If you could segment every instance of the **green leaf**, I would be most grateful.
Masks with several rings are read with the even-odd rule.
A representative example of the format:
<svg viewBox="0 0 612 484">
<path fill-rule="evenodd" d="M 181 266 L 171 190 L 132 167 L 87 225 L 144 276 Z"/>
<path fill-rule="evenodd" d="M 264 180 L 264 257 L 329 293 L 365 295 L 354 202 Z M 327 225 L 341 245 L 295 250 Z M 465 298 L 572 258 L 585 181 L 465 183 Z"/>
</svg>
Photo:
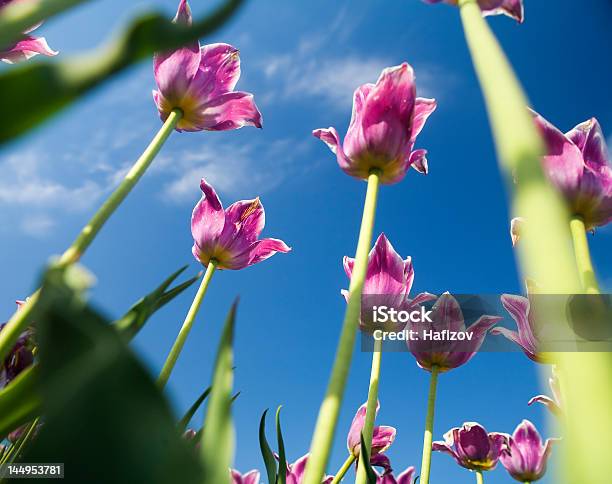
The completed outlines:
<svg viewBox="0 0 612 484">
<path fill-rule="evenodd" d="M 370 454 L 365 444 L 363 433 L 360 433 L 360 457 L 357 465 L 363 465 L 365 466 L 367 481 L 368 484 L 377 484 L 377 476 L 371 465 L 370 460 Z"/>
<path fill-rule="evenodd" d="M 262 415 L 259 426 L 259 443 L 267 474 L 269 483 L 275 483 L 277 479 L 277 467 L 276 460 L 266 438 L 265 431 L 265 422 L 268 409 L 266 409 Z"/>
<path fill-rule="evenodd" d="M 187 429 L 187 426 L 199 408 L 211 392 L 211 388 L 210 386 L 204 390 L 204 391 L 198 398 L 181 419 L 178 424 L 179 430 L 183 432 Z"/>
<path fill-rule="evenodd" d="M 199 279 L 200 274 L 197 275 L 169 290 L 167 289 L 188 266 L 184 266 L 170 276 L 152 292 L 142 298 L 130 308 L 126 314 L 113 323 L 116 329 L 128 340 L 132 339 L 142 328 L 146 322 L 154 313 L 181 293 Z"/>
<path fill-rule="evenodd" d="M 82 293 L 84 279 L 76 266 L 67 269 L 51 268 L 45 275 L 36 311 L 36 327 L 40 351 L 40 376 L 38 383 L 43 400 L 44 426 L 24 457 L 23 462 L 63 462 L 72 482 L 131 484 L 138 482 L 157 484 L 172 482 L 202 484 L 202 471 L 196 456 L 179 434 L 169 406 L 148 372 L 132 353 L 123 340 L 104 318 L 88 306 Z"/>
<path fill-rule="evenodd" d="M 89 54 L 52 62 L 28 63 L 7 71 L 0 76 L 0 92 L 4 93 L 0 109 L 0 119 L 11 120 L 0 124 L 0 144 L 18 136 L 44 121 L 74 101 L 79 97 L 136 62 L 150 56 L 155 52 L 170 50 L 197 38 L 210 34 L 226 22 L 243 2 L 243 0 L 227 0 L 210 15 L 201 21 L 194 22 L 191 28 L 171 22 L 165 15 L 155 14 L 147 14 L 135 20 L 126 30 L 97 51 Z"/>
<path fill-rule="evenodd" d="M 90 0 L 31 0 L 27 2 L 15 2 L 4 7 L 0 16 L 0 47 L 11 45 L 22 37 L 22 33 L 38 23 L 72 7 Z"/>
<path fill-rule="evenodd" d="M 235 443 L 235 438 L 231 415 L 231 410 L 233 378 L 233 338 L 237 300 L 232 306 L 225 323 L 218 350 L 213 374 L 212 387 L 204 424 L 206 429 L 202 435 L 201 455 L 204 466 L 204 484 L 215 484 L 230 483 L 229 469 L 232 463 Z"/>
<path fill-rule="evenodd" d="M 281 424 L 280 419 L 280 414 L 282 406 L 278 406 L 276 414 L 276 422 L 277 438 L 279 458 L 279 470 L 276 481 L 277 484 L 286 484 L 287 466 L 285 449 L 282 434 Z"/>
<path fill-rule="evenodd" d="M 32 366 L 21 373 L 8 385 L 0 391 L 0 440 L 12 431 L 36 417 L 40 408 L 41 400 L 37 391 L 38 377 L 39 372 L 37 366 Z"/>
</svg>

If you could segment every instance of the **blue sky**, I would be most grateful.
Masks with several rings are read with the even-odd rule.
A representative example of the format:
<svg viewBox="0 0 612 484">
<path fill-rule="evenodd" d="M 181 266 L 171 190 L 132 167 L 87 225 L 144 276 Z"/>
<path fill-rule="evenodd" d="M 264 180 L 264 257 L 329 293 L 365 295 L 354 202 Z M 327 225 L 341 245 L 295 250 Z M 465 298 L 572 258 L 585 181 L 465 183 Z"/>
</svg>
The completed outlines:
<svg viewBox="0 0 612 484">
<path fill-rule="evenodd" d="M 343 135 L 350 119 L 352 92 L 361 83 L 375 81 L 382 68 L 408 61 L 415 68 L 419 95 L 437 98 L 439 106 L 420 136 L 417 147 L 429 149 L 430 173 L 426 178 L 412 171 L 402 183 L 381 189 L 375 233 L 384 231 L 402 256 L 412 255 L 416 273 L 414 291 L 473 293 L 519 292 L 520 288 L 508 232 L 507 207 L 484 110 L 455 9 L 443 5 L 427 6 L 416 0 L 324 1 L 295 2 L 250 0 L 228 26 L 205 41 L 231 43 L 240 48 L 243 74 L 237 88 L 253 92 L 264 117 L 264 128 L 221 133 L 174 134 L 146 176 L 97 239 L 82 262 L 99 278 L 91 297 L 111 316 L 116 316 L 176 268 L 188 263 L 192 274 L 200 269 L 191 256 L 190 213 L 199 196 L 198 180 L 205 175 L 217 189 L 225 204 L 260 195 L 268 216 L 264 236 L 283 238 L 294 251 L 242 271 L 216 273 L 193 332 L 171 378 L 169 390 L 178 413 L 186 409 L 208 383 L 222 321 L 235 295 L 241 295 L 236 340 L 236 388 L 242 392 L 234 407 L 238 438 L 236 468 L 263 468 L 257 442 L 257 422 L 264 409 L 284 404 L 284 428 L 289 457 L 294 460 L 306 453 L 331 364 L 345 307 L 339 291 L 348 285 L 340 261 L 355 250 L 365 185 L 342 174 L 329 150 L 310 134 L 313 128 L 336 126 Z M 29 295 L 47 258 L 62 251 L 160 127 L 151 96 L 153 84 L 151 64 L 146 61 L 92 94 L 37 131 L 0 151 L 0 264 L 0 319 L 11 316 L 14 300 Z M 526 0 L 526 23 L 521 26 L 503 17 L 489 19 L 527 89 L 534 107 L 563 130 L 596 115 L 610 140 L 612 133 L 611 69 L 609 61 L 611 3 L 605 0 L 592 0 L 579 9 L 573 1 L 542 2 Z M 435 438 L 462 422 L 478 420 L 490 430 L 510 432 L 524 417 L 531 420 L 547 434 L 543 409 L 525 406 L 528 399 L 539 392 L 538 368 L 520 353 L 482 354 L 461 368 L 440 377 Z M 383 355 L 379 423 L 397 426 L 398 438 L 388 453 L 396 470 L 419 464 L 428 377 L 407 353 L 390 353 Z M 65 56 L 94 47 L 135 13 L 155 4 L 173 17 L 176 1 L 126 2 L 94 2 L 48 23 L 41 29 L 51 45 Z M 193 297 L 195 287 L 155 316 L 134 344 L 154 375 L 158 372 Z M 366 398 L 371 355 L 356 351 L 329 472 L 334 472 L 345 458 L 345 436 L 355 410 Z M 602 284 L 612 287 L 611 228 L 603 228 L 589 239 Z M 433 455 L 432 480 L 441 484 L 474 479 L 445 455 Z M 511 482 L 501 466 L 486 478 L 491 483 Z M 194 14 L 205 12 L 210 2 L 191 1 Z"/>
</svg>

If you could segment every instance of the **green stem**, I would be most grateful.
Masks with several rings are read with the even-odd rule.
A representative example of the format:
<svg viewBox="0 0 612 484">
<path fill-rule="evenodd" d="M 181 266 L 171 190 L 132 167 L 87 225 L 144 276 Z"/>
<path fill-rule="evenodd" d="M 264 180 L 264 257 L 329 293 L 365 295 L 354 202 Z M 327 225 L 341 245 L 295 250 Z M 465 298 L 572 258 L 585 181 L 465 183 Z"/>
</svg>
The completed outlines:
<svg viewBox="0 0 612 484">
<path fill-rule="evenodd" d="M 435 407 L 436 394 L 437 390 L 437 384 L 439 372 L 439 368 L 437 365 L 433 365 L 431 369 L 431 374 L 428 398 L 427 410 L 423 443 L 422 455 L 421 474 L 420 480 L 421 484 L 429 484 L 431 461 Z"/>
<path fill-rule="evenodd" d="M 373 431 L 376 414 L 376 409 L 378 401 L 378 392 L 380 375 L 380 371 L 382 355 L 382 340 L 375 340 L 372 357 L 371 372 L 366 410 L 365 422 L 362 431 L 365 444 L 367 448 L 367 454 L 371 456 L 371 447 L 373 435 Z M 367 484 L 368 480 L 366 466 L 362 465 L 358 466 L 356 484 Z"/>
<path fill-rule="evenodd" d="M 591 259 L 584 220 L 579 216 L 574 216 L 570 221 L 570 227 L 572 235 L 575 257 L 582 285 L 586 293 L 591 294 L 600 294 L 600 289 L 595 274 Z"/>
<path fill-rule="evenodd" d="M 196 317 L 213 275 L 217 266 L 217 262 L 211 258 L 198 290 L 177 337 L 168 355 L 158 378 L 158 386 L 163 389 L 167 382 L 185 343 Z"/>
<path fill-rule="evenodd" d="M 349 296 L 339 342 L 326 394 L 319 412 L 310 450 L 311 454 L 307 464 L 304 479 L 304 484 L 321 484 L 328 460 L 336 427 L 341 404 L 351 363 L 361 309 L 361 295 L 366 274 L 368 254 L 371 245 L 380 178 L 380 172 L 374 169 L 368 177 L 368 184 L 353 271 L 349 288 Z"/>
<path fill-rule="evenodd" d="M 355 455 L 351 453 L 347 458 L 340 469 L 337 472 L 331 482 L 331 484 L 338 484 L 342 479 L 348 471 L 353 463 L 356 459 Z"/>
<path fill-rule="evenodd" d="M 171 113 L 159 131 L 141 156 L 132 167 L 122 182 L 109 197 L 82 230 L 71 246 L 61 256 L 59 262 L 68 265 L 78 261 L 105 223 L 130 192 L 149 166 L 181 118 L 182 114 L 181 110 L 175 109 Z M 37 290 L 19 310 L 15 312 L 0 334 L 0 362 L 4 359 L 17 340 L 19 336 L 25 329 L 30 322 L 33 308 L 38 296 Z"/>
<path fill-rule="evenodd" d="M 150 165 L 182 117 L 182 111 L 174 108 L 154 138 L 126 175 L 121 183 L 107 199 L 81 231 L 71 246 L 62 255 L 59 262 L 67 265 L 78 261 L 94 239 L 102 227 L 131 191 Z"/>
<path fill-rule="evenodd" d="M 484 480 L 483 476 L 482 471 L 476 471 L 476 480 L 477 484 L 484 484 Z"/>
</svg>

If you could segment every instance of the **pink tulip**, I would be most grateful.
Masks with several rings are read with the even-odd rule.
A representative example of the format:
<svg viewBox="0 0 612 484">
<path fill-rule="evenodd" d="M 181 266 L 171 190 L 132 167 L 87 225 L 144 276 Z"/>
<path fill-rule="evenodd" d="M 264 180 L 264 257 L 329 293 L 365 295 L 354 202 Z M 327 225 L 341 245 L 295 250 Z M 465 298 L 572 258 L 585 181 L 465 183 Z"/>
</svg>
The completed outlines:
<svg viewBox="0 0 612 484">
<path fill-rule="evenodd" d="M 201 47 L 197 40 L 190 44 L 175 51 L 157 54 L 154 59 L 154 75 L 158 90 L 153 90 L 153 96 L 162 120 L 166 120 L 173 109 L 181 109 L 182 115 L 177 125 L 177 131 L 194 131 L 209 130 L 216 131 L 237 129 L 247 125 L 262 128 L 262 117 L 250 93 L 233 90 L 240 76 L 240 60 L 238 50 L 229 44 L 212 44 Z M 187 0 L 181 0 L 174 22 L 191 26 L 192 16 Z"/>
<path fill-rule="evenodd" d="M 365 402 L 357 411 L 351 424 L 347 438 L 347 446 L 350 453 L 358 457 L 360 452 L 361 435 L 365 422 L 367 404 Z M 396 435 L 396 428 L 388 426 L 375 426 L 373 432 L 371 451 L 371 458 L 374 458 L 377 454 L 381 454 L 387 450 L 393 442 Z M 376 413 L 377 415 L 381 404 L 377 401 Z"/>
<path fill-rule="evenodd" d="M 282 240 L 269 238 L 257 240 L 265 224 L 265 217 L 264 208 L 259 199 L 238 201 L 224 209 L 213 187 L 202 178 L 200 186 L 204 195 L 195 207 L 192 215 L 191 228 L 194 240 L 193 253 L 194 257 L 205 266 L 214 258 L 218 269 L 228 269 L 235 270 L 244 268 L 267 259 L 278 252 L 286 253 L 291 250 Z"/>
<path fill-rule="evenodd" d="M 0 61 L 11 64 L 27 60 L 39 54 L 47 56 L 54 56 L 59 53 L 50 48 L 44 37 L 36 37 L 28 35 L 40 26 L 40 23 L 27 30 L 24 34 L 22 38 L 12 45 L 6 46 L 0 46 Z M 30 0 L 0 0 L 0 16 L 3 9 L 10 4 L 14 4 L 18 2 L 24 2 Z"/>
<path fill-rule="evenodd" d="M 416 139 L 430 114 L 436 109 L 436 102 L 432 99 L 417 98 L 414 72 L 406 62 L 401 65 L 384 69 L 376 84 L 366 84 L 358 88 L 354 94 L 352 118 L 343 144 L 341 144 L 337 130 L 333 128 L 313 130 L 313 135 L 325 142 L 334 154 L 341 169 L 346 173 L 356 178 L 365 179 L 374 171 L 379 170 L 381 183 L 389 184 L 396 183 L 402 180 L 411 166 L 421 173 L 427 173 L 428 168 L 425 150 L 413 150 Z"/>
<path fill-rule="evenodd" d="M 237 471 L 233 469 L 230 470 L 231 480 L 231 484 L 259 484 L 260 479 L 260 475 L 259 471 L 255 470 L 250 471 L 243 475 Z"/>
<path fill-rule="evenodd" d="M 482 11 L 484 16 L 503 14 L 515 19 L 521 24 L 524 20 L 524 13 L 523 0 L 478 0 L 478 3 Z M 432 4 L 442 2 L 453 5 L 458 5 L 458 0 L 423 0 L 426 2 Z"/>
</svg>

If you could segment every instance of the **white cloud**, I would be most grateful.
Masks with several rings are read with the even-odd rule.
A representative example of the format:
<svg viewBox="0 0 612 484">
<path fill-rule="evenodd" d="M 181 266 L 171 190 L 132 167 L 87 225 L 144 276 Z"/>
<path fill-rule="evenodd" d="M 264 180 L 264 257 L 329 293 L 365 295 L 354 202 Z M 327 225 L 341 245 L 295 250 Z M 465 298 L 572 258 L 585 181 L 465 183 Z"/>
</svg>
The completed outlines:
<svg viewBox="0 0 612 484">
<path fill-rule="evenodd" d="M 54 220 L 46 214 L 35 214 L 23 218 L 20 222 L 20 227 L 23 233 L 38 238 L 42 238 L 48 234 L 56 225 Z"/>
</svg>

